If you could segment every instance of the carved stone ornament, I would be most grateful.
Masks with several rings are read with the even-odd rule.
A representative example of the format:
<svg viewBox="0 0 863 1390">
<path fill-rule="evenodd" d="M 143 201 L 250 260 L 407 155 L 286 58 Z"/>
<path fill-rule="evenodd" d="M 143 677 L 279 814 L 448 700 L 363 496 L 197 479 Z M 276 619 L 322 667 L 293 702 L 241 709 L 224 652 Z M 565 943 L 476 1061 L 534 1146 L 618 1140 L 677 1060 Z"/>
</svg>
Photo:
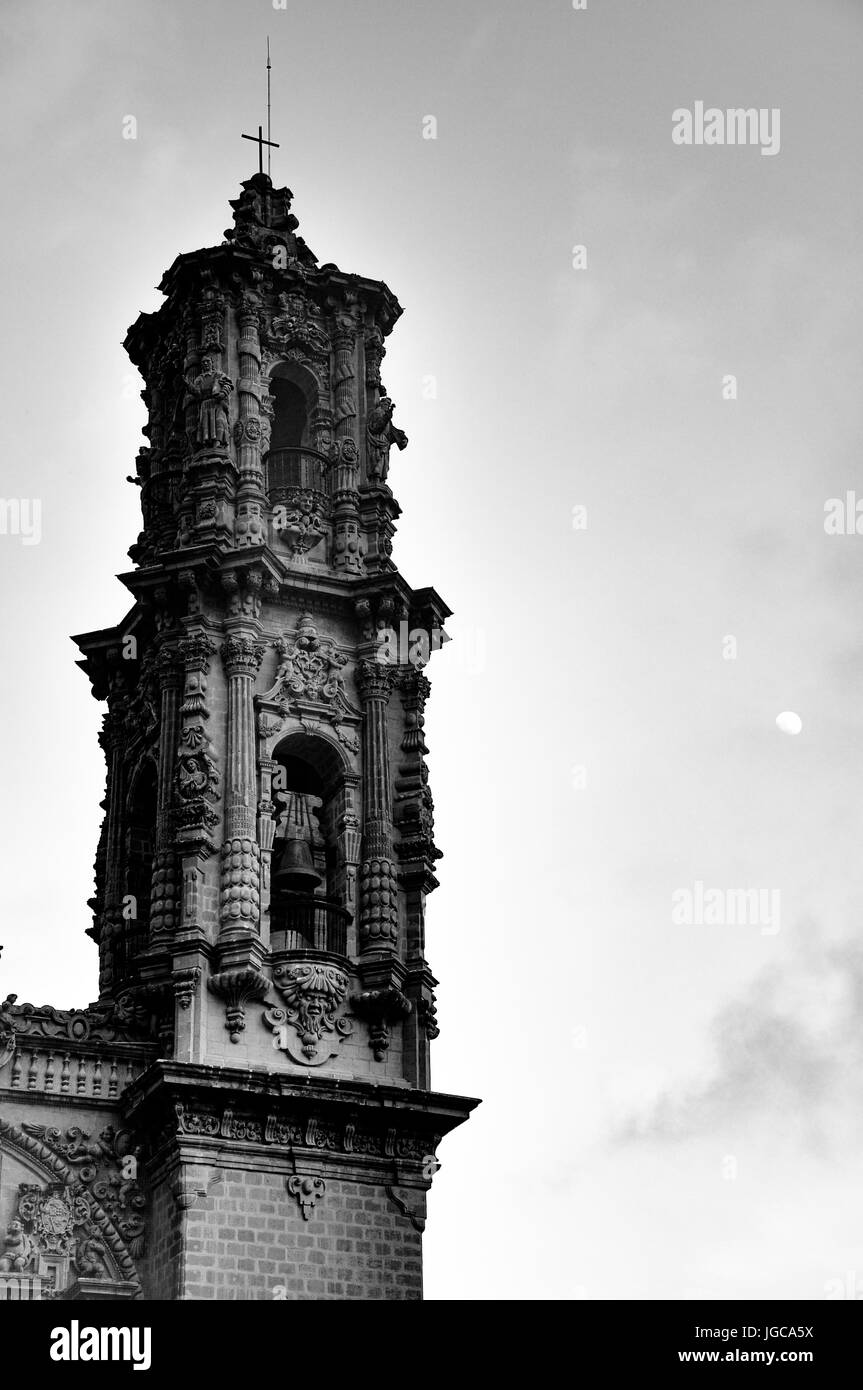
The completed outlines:
<svg viewBox="0 0 863 1390">
<path fill-rule="evenodd" d="M 343 686 L 340 670 L 346 663 L 347 658 L 337 650 L 333 641 L 320 635 L 311 615 L 307 613 L 301 617 L 293 640 L 286 644 L 283 662 L 277 674 L 277 680 L 286 696 L 300 696 L 314 701 L 331 702 L 337 697 Z"/>
<path fill-rule="evenodd" d="M 227 676 L 242 675 L 255 676 L 261 663 L 264 648 L 253 638 L 245 634 L 230 634 L 220 649 Z"/>
<path fill-rule="evenodd" d="M 317 259 L 296 232 L 298 220 L 291 210 L 292 193 L 288 188 L 274 188 L 267 177 L 256 175 L 241 184 L 242 192 L 238 198 L 230 201 L 235 225 L 224 233 L 226 240 L 233 243 L 237 248 L 259 254 L 271 261 L 274 248 L 282 248 L 286 259 L 286 266 L 297 272 L 304 266 L 314 267 Z"/>
<path fill-rule="evenodd" d="M 106 1273 L 106 1248 L 93 1221 L 93 1207 L 87 1192 L 75 1187 L 64 1187 L 64 1183 L 51 1183 L 49 1187 L 43 1188 L 23 1182 L 18 1189 L 18 1219 L 10 1223 L 6 1238 L 6 1253 L 0 1261 L 0 1268 L 7 1268 L 3 1261 L 11 1261 L 9 1268 L 27 1269 L 40 1254 L 71 1258 L 76 1270 L 90 1279 L 102 1279 Z M 19 1264 L 25 1257 L 28 1264 Z"/>
<path fill-rule="evenodd" d="M 286 545 L 292 556 L 303 556 L 317 544 L 326 533 L 329 510 L 329 500 L 325 494 L 312 490 L 293 487 L 286 490 L 282 502 L 273 509 L 273 526 Z"/>
<path fill-rule="evenodd" d="M 334 966 L 310 963 L 290 967 L 285 965 L 274 968 L 273 983 L 284 1001 L 284 1007 L 271 1007 L 264 1012 L 264 1019 L 271 1027 L 274 1037 L 274 1046 L 285 1051 L 292 1060 L 302 1065 L 319 1066 L 337 1054 L 337 1048 L 330 1047 L 331 1038 L 327 1035 L 335 1035 L 340 1043 L 353 1032 L 351 1019 L 335 1016 L 347 997 L 348 978 Z M 294 1033 L 300 1045 L 291 1038 Z"/>
<path fill-rule="evenodd" d="M 313 308 L 302 295 L 282 293 L 278 297 L 279 309 L 270 322 L 269 332 L 264 335 L 267 345 L 279 351 L 293 343 L 305 348 L 311 357 L 325 358 L 329 352 L 330 346 L 328 339 L 314 320 Z"/>
<path fill-rule="evenodd" d="M 275 644 L 283 657 L 272 688 L 255 700 L 259 709 L 263 714 L 305 715 L 335 723 L 345 718 L 356 719 L 360 714 L 349 702 L 345 693 L 342 670 L 347 663 L 347 656 L 339 650 L 334 640 L 320 633 L 310 613 L 301 616 L 293 638 L 279 638 Z"/>
<path fill-rule="evenodd" d="M 301 1146 L 330 1154 L 357 1154 L 422 1163 L 435 1151 L 441 1136 L 427 1131 L 410 1130 L 387 1126 L 387 1116 L 372 1106 L 358 1115 L 348 1112 L 336 1123 L 310 1113 L 300 1121 L 292 1108 L 288 1114 L 252 1112 L 244 1108 L 235 1108 L 234 1099 L 220 1102 L 217 1107 L 194 1101 L 190 1103 L 177 1101 L 164 1132 L 165 1137 L 177 1134 L 218 1138 L 227 1144 L 253 1142 L 278 1148 Z"/>
<path fill-rule="evenodd" d="M 318 1177 L 294 1175 L 285 1180 L 288 1192 L 297 1198 L 304 1220 L 308 1221 L 318 1200 L 324 1196 L 326 1188 L 324 1180 Z"/>
<path fill-rule="evenodd" d="M 253 967 L 228 969 L 213 976 L 208 980 L 208 986 L 211 991 L 224 999 L 226 1007 L 226 1027 L 232 1043 L 238 1043 L 245 1028 L 245 1006 L 250 1001 L 263 999 L 269 987 L 268 979 Z"/>
<path fill-rule="evenodd" d="M 202 972 L 200 967 L 192 967 L 173 971 L 172 980 L 174 996 L 181 1011 L 188 1011 L 192 1003 L 200 981 Z"/>
<path fill-rule="evenodd" d="M 412 1005 L 400 989 L 390 986 L 382 988 L 366 990 L 352 997 L 351 1002 L 355 1010 L 369 1025 L 369 1044 L 377 1061 L 384 1060 L 389 1046 L 391 1025 L 402 1021 L 411 1011 Z"/>
<path fill-rule="evenodd" d="M 33 1267 L 36 1257 L 36 1248 L 31 1238 L 25 1231 L 21 1219 L 15 1218 L 9 1223 L 3 1242 L 0 1257 L 0 1273 L 18 1273 L 29 1272 Z"/>
<path fill-rule="evenodd" d="M 180 735 L 181 748 L 175 778 L 175 789 L 179 803 L 188 803 L 200 797 L 213 801 L 217 799 L 220 775 L 216 765 L 208 750 L 211 745 L 202 726 L 192 726 L 183 730 Z"/>
<path fill-rule="evenodd" d="M 106 1043 L 147 1040 L 148 1032 L 147 1020 L 135 1006 L 128 992 L 111 1001 L 81 1010 L 62 1010 L 49 1005 L 35 1006 L 30 1003 L 16 1004 L 17 996 L 11 993 L 0 1005 L 0 1036 L 19 1035 L 64 1040 L 102 1042 Z"/>
<path fill-rule="evenodd" d="M 343 725 L 336 725 L 336 734 L 341 744 L 352 754 L 359 754 L 360 750 L 360 742 L 358 733 L 353 728 Z"/>
<path fill-rule="evenodd" d="M 21 1125 L 22 1130 L 64 1160 L 74 1171 L 75 1181 L 66 1189 L 67 1193 L 75 1193 L 90 1214 L 89 1201 L 97 1202 L 124 1240 L 132 1257 L 140 1255 L 145 1249 L 145 1212 L 147 1204 L 145 1193 L 135 1178 L 124 1174 L 137 1170 L 137 1148 L 130 1130 L 115 1131 L 113 1127 L 107 1127 L 95 1138 L 75 1126 L 64 1130 L 54 1127 L 26 1123 Z M 78 1206 L 74 1210 L 80 1213 L 85 1208 Z"/>
</svg>

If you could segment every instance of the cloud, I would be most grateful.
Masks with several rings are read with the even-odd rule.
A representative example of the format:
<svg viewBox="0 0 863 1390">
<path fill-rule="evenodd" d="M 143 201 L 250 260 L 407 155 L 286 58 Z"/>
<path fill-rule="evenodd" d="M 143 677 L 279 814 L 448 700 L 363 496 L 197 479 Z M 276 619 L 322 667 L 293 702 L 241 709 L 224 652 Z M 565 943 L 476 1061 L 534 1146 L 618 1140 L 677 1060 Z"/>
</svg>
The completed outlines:
<svg viewBox="0 0 863 1390">
<path fill-rule="evenodd" d="M 665 1089 L 638 1113 L 630 1113 L 617 1133 L 618 1140 L 682 1140 L 753 1127 L 776 1139 L 793 1140 L 817 1155 L 836 1157 L 847 1144 L 859 1143 L 863 1129 L 863 944 L 853 940 L 829 944 L 811 924 L 796 929 L 791 959 L 772 965 L 757 975 L 743 994 L 719 1010 L 711 1029 L 715 1062 L 706 1078 Z"/>
</svg>

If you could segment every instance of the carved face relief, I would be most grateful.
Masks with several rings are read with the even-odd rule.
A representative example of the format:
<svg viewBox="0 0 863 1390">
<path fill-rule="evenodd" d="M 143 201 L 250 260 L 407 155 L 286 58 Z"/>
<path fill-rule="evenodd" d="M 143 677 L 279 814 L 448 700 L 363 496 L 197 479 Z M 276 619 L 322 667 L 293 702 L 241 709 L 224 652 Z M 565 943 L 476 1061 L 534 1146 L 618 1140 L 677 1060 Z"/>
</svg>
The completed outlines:
<svg viewBox="0 0 863 1390">
<path fill-rule="evenodd" d="M 292 1059 L 305 1065 L 318 1066 L 337 1053 L 327 1045 L 327 1034 L 337 1034 L 339 1042 L 353 1031 L 350 1019 L 335 1016 L 346 998 L 348 983 L 346 976 L 332 965 L 304 964 L 293 967 L 281 966 L 274 970 L 274 983 L 286 1006 L 267 1009 L 264 1015 L 274 1034 L 274 1046 L 288 1053 Z M 299 1039 L 299 1055 L 295 1055 L 291 1032 Z"/>
</svg>

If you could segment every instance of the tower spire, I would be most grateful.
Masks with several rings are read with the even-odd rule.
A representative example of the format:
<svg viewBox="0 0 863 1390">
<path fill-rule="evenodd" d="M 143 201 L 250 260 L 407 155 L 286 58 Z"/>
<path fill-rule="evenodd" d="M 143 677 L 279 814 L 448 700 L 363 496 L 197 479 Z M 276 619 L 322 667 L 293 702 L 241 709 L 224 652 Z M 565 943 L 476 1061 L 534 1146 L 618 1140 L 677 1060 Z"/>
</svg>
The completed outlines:
<svg viewBox="0 0 863 1390">
<path fill-rule="evenodd" d="M 271 141 L 271 110 L 270 87 L 270 72 L 271 68 L 269 46 L 269 38 L 267 38 L 267 136 L 264 140 L 262 126 L 258 125 L 258 135 L 242 134 L 241 138 L 248 139 L 257 143 L 259 148 L 259 174 L 263 176 L 263 146 L 267 145 L 267 177 L 270 178 L 271 164 L 271 157 L 270 152 L 271 148 L 279 148 L 279 143 Z"/>
<path fill-rule="evenodd" d="M 270 81 L 271 65 L 270 58 L 269 37 L 267 37 L 267 143 L 268 147 L 267 160 L 267 168 L 268 178 L 271 174 L 271 162 L 270 149 L 272 144 L 271 139 L 271 86 Z"/>
</svg>

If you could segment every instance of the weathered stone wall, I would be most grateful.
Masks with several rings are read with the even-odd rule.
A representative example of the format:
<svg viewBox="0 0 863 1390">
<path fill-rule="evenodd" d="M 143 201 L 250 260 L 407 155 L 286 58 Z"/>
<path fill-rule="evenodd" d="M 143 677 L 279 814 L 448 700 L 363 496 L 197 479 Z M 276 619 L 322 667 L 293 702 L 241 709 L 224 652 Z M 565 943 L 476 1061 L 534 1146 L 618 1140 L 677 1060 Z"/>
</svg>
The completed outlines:
<svg viewBox="0 0 863 1390">
<path fill-rule="evenodd" d="M 139 1262 L 143 1292 L 146 1300 L 173 1301 L 177 1299 L 181 1281 L 183 1246 L 183 1214 L 170 1182 L 163 1182 L 150 1189 L 145 1253 Z"/>
<path fill-rule="evenodd" d="M 330 1179 L 305 1220 L 299 1200 L 288 1191 L 284 1175 L 251 1170 L 231 1170 L 185 1212 L 184 1281 L 180 1297 L 190 1300 L 416 1300 L 422 1297 L 421 1234 L 380 1186 Z"/>
</svg>

